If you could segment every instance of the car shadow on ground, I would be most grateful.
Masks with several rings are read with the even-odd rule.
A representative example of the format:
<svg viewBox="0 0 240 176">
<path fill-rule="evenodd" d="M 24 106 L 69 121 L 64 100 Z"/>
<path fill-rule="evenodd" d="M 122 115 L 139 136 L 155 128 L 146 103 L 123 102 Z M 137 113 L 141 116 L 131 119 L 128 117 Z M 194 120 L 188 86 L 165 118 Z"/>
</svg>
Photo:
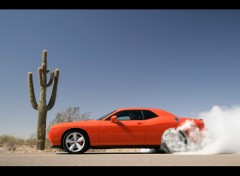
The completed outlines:
<svg viewBox="0 0 240 176">
<path fill-rule="evenodd" d="M 80 154 L 71 154 L 64 151 L 59 151 L 55 153 L 58 155 L 90 155 L 101 154 L 99 155 L 104 154 L 104 155 L 109 154 L 120 154 L 118 155 L 125 154 L 169 154 L 163 151 L 159 151 L 143 152 L 119 152 L 121 151 L 117 152 L 103 152 L 105 151 L 101 152 L 88 152 Z"/>
</svg>

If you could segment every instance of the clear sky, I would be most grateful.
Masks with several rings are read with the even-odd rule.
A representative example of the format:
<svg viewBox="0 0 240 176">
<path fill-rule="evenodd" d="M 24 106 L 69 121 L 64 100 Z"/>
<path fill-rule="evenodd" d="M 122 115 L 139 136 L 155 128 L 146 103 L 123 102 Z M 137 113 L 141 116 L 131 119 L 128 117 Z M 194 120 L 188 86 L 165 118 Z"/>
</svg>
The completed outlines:
<svg viewBox="0 0 240 176">
<path fill-rule="evenodd" d="M 125 107 L 154 107 L 164 109 L 176 115 L 186 117 L 196 117 L 200 112 L 208 110 L 214 105 L 227 106 L 240 104 L 240 10 L 0 10 L 0 82 L 0 135 L 7 134 L 23 137 L 27 137 L 36 132 L 37 120 L 37 112 L 31 106 L 28 95 L 27 75 L 29 71 L 33 72 L 36 99 L 39 99 L 39 84 L 37 70 L 41 63 L 41 53 L 45 48 L 48 52 L 48 68 L 52 70 L 59 68 L 60 74 L 56 104 L 48 113 L 48 122 L 54 118 L 57 112 L 60 112 L 71 106 L 80 107 L 81 113 L 90 112 L 92 118 L 96 118 L 118 108 Z M 48 89 L 48 97 L 52 90 Z"/>
</svg>

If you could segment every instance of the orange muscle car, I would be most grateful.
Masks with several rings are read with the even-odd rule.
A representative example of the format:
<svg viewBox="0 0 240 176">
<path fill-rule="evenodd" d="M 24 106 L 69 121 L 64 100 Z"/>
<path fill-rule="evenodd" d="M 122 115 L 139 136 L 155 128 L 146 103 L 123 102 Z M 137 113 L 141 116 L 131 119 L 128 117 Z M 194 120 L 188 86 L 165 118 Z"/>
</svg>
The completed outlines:
<svg viewBox="0 0 240 176">
<path fill-rule="evenodd" d="M 186 148 L 188 141 L 188 132 L 176 129 L 188 119 L 193 120 L 200 130 L 204 128 L 204 123 L 202 119 L 190 118 L 184 118 L 176 116 L 164 110 L 153 108 L 122 108 L 113 111 L 99 118 L 92 120 L 87 120 L 57 124 L 51 126 L 50 132 L 48 134 L 48 138 L 52 146 L 60 148 L 70 153 L 84 153 L 90 148 L 100 149 L 105 148 L 152 148 L 170 153 L 175 152 L 182 151 Z"/>
</svg>

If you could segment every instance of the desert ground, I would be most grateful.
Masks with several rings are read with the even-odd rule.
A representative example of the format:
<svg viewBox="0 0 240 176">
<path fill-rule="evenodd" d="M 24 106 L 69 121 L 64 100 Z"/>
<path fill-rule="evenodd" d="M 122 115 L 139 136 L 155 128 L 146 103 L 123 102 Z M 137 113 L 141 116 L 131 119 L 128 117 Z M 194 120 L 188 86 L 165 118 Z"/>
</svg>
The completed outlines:
<svg viewBox="0 0 240 176">
<path fill-rule="evenodd" d="M 120 149 L 98 150 L 90 150 L 83 154 L 69 154 L 63 151 L 55 149 L 47 149 L 43 151 L 36 150 L 36 148 L 23 145 L 11 150 L 5 147 L 0 147 L 0 166 L 240 166 L 240 154 L 223 154 L 207 155 L 185 154 L 165 154 L 153 153 L 141 152 L 140 149 Z"/>
</svg>

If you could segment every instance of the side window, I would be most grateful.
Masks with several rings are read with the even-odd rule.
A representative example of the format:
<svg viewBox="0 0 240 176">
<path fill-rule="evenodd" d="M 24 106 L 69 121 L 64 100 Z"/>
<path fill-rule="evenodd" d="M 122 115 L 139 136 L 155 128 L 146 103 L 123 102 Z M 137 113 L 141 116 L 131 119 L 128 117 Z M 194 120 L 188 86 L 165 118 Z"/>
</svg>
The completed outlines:
<svg viewBox="0 0 240 176">
<path fill-rule="evenodd" d="M 135 110 L 126 110 L 128 111 L 123 111 L 116 113 L 116 115 L 120 121 L 123 120 L 143 120 L 143 117 L 141 111 Z"/>
<path fill-rule="evenodd" d="M 118 120 L 120 121 L 123 120 L 130 120 L 129 114 L 128 111 L 121 111 L 119 112 L 114 114 L 110 117 L 106 119 L 106 121 L 110 121 L 112 116 L 116 115 Z"/>
<path fill-rule="evenodd" d="M 134 111 L 130 111 L 129 114 L 131 120 L 143 120 L 143 117 L 141 111 L 137 110 L 132 110 Z"/>
<path fill-rule="evenodd" d="M 119 112 L 116 114 L 117 118 L 119 121 L 124 120 L 130 120 L 130 117 L 128 111 L 122 111 L 120 112 Z"/>
<path fill-rule="evenodd" d="M 143 110 L 144 119 L 147 120 L 145 119 L 149 119 L 153 118 L 158 117 L 156 114 L 148 110 Z"/>
</svg>

